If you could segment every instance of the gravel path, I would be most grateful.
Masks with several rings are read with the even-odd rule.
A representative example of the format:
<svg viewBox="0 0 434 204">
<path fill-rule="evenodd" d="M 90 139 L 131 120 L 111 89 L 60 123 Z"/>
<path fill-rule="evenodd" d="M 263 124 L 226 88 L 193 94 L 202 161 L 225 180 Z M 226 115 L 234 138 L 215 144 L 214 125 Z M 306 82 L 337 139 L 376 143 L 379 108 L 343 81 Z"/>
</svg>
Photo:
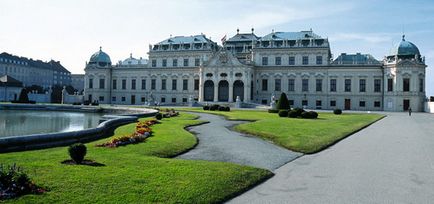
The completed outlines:
<svg viewBox="0 0 434 204">
<path fill-rule="evenodd" d="M 177 157 L 181 159 L 204 160 L 228 162 L 257 167 L 272 170 L 274 170 L 302 155 L 301 153 L 293 152 L 256 137 L 246 135 L 230 130 L 230 127 L 244 122 L 236 121 L 229 121 L 220 116 L 209 114 L 193 113 L 200 116 L 200 120 L 209 121 L 210 123 L 192 127 L 188 130 L 194 133 L 199 140 L 198 145 L 190 151 Z"/>
<path fill-rule="evenodd" d="M 382 113 L 388 115 L 387 117 L 331 147 L 319 153 L 312 155 L 306 155 L 294 161 L 283 166 L 275 171 L 276 175 L 262 184 L 239 196 L 230 201 L 230 203 L 434 203 L 434 115 L 425 113 L 415 113 L 410 117 L 405 113 Z"/>
</svg>

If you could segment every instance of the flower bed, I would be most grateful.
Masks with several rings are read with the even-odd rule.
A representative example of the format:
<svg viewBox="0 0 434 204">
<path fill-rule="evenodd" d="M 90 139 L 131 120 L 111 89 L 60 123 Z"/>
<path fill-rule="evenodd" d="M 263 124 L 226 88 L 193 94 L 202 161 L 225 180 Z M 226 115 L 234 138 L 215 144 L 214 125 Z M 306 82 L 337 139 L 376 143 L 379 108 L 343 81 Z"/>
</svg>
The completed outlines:
<svg viewBox="0 0 434 204">
<path fill-rule="evenodd" d="M 0 164 L 0 201 L 2 200 L 15 198 L 23 195 L 30 194 L 40 194 L 46 192 L 46 190 L 38 186 L 30 180 L 28 176 L 21 168 L 16 166 L 15 164 L 11 166 L 6 167 Z"/>
<path fill-rule="evenodd" d="M 130 135 L 120 136 L 122 137 L 117 137 L 112 139 L 108 142 L 102 144 L 98 144 L 95 146 L 100 147 L 115 147 L 124 146 L 129 144 L 133 144 L 137 143 L 142 142 L 147 138 L 151 136 L 153 130 L 149 127 L 155 124 L 160 123 L 156 120 L 147 120 L 149 121 L 139 122 L 136 125 L 135 132 Z"/>
</svg>

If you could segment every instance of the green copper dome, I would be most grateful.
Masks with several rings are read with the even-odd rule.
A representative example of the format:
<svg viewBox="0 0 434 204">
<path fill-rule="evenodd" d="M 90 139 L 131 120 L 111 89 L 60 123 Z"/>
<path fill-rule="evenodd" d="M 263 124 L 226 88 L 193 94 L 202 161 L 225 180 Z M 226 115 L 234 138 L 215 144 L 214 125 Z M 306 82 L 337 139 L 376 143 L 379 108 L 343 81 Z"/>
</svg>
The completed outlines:
<svg viewBox="0 0 434 204">
<path fill-rule="evenodd" d="M 410 42 L 405 40 L 405 35 L 403 35 L 402 40 L 402 41 L 393 48 L 390 54 L 392 56 L 396 55 L 401 56 L 406 56 L 413 55 L 411 56 L 418 55 L 420 56 L 419 48 L 418 50 L 417 46 Z"/>
<path fill-rule="evenodd" d="M 89 64 L 96 64 L 100 66 L 104 66 L 111 65 L 111 60 L 109 56 L 109 55 L 102 51 L 102 50 L 101 46 L 99 51 L 95 53 L 90 57 Z"/>
</svg>

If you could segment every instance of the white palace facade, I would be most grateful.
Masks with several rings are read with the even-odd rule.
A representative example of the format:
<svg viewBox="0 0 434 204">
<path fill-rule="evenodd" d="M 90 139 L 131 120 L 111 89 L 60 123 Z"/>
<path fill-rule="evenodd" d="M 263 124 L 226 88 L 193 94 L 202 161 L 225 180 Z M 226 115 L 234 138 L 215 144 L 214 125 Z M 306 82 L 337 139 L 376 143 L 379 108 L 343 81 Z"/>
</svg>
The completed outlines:
<svg viewBox="0 0 434 204">
<path fill-rule="evenodd" d="M 403 111 L 411 107 L 413 111 L 423 111 L 425 99 L 425 61 L 416 46 L 403 38 L 381 62 L 368 54 L 341 54 L 336 59 L 332 59 L 329 41 L 311 31 L 291 32 L 274 32 L 261 37 L 255 35 L 252 28 L 252 33 L 238 33 L 219 45 L 203 35 L 172 37 L 149 47 L 149 59 L 138 59 L 130 57 L 113 65 L 108 55 L 101 50 L 92 55 L 85 68 L 85 99 L 107 104 L 134 104 L 157 103 L 161 105 L 186 105 L 191 98 L 199 103 L 233 103 L 238 96 L 244 104 L 270 104 L 270 99 L 273 94 L 278 98 L 282 92 L 286 93 L 292 107 L 303 107 L 311 109 L 330 109 Z"/>
</svg>

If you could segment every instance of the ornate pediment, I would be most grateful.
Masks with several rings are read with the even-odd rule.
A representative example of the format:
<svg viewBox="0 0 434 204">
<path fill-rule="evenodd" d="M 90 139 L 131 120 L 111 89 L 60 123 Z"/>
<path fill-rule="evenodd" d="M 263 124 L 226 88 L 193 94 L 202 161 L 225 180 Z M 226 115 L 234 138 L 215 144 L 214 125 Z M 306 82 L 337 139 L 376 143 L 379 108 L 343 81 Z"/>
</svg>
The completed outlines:
<svg viewBox="0 0 434 204">
<path fill-rule="evenodd" d="M 229 51 L 223 50 L 222 50 L 220 50 L 213 55 L 208 62 L 204 63 L 204 67 L 233 67 L 248 66 L 243 64 Z"/>
</svg>

